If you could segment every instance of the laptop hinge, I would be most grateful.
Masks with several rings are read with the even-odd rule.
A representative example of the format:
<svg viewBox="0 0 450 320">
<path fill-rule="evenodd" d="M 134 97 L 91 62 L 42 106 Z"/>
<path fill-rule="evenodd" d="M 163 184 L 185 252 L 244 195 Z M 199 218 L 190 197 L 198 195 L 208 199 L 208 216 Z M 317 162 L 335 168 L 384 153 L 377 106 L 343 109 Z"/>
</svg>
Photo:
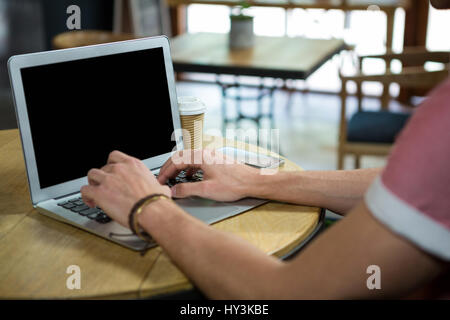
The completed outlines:
<svg viewBox="0 0 450 320">
<path fill-rule="evenodd" d="M 56 200 L 64 198 L 75 194 L 80 193 L 80 191 L 78 191 L 68 194 L 58 197 L 54 198 L 54 200 Z"/>
</svg>

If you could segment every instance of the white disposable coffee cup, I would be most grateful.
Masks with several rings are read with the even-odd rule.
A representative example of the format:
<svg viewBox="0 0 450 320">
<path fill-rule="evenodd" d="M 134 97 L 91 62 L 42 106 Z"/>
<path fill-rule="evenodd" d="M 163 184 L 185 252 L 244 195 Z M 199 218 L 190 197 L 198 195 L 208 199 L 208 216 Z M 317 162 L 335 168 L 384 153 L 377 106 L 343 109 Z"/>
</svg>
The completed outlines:
<svg viewBox="0 0 450 320">
<path fill-rule="evenodd" d="M 206 110 L 206 106 L 199 98 L 191 96 L 183 96 L 178 98 L 178 105 L 183 133 L 184 149 L 198 149 L 202 148 L 203 136 L 204 114 Z"/>
</svg>

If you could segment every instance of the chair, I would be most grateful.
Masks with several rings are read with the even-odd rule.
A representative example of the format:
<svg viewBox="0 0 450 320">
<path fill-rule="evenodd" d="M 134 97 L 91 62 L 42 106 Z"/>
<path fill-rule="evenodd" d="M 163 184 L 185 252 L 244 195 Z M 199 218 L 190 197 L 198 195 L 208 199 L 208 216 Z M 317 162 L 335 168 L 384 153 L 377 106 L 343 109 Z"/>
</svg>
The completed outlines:
<svg viewBox="0 0 450 320">
<path fill-rule="evenodd" d="M 388 154 L 397 135 L 409 119 L 409 114 L 390 112 L 387 108 L 390 98 L 385 89 L 381 99 L 381 111 L 364 111 L 362 107 L 362 97 L 361 86 L 364 81 L 373 81 L 382 83 L 386 89 L 391 83 L 398 83 L 401 88 L 430 90 L 445 79 L 449 74 L 450 52 L 431 52 L 423 48 L 407 48 L 401 53 L 389 52 L 385 54 L 364 56 L 359 57 L 359 70 L 355 75 L 347 76 L 342 74 L 342 69 L 339 73 L 342 84 L 340 96 L 341 100 L 340 120 L 338 154 L 338 169 L 343 169 L 345 155 L 353 154 L 355 158 L 355 167 L 360 168 L 360 156 L 365 155 L 384 155 Z M 363 60 L 368 58 L 374 58 L 383 59 L 389 67 L 391 60 L 399 60 L 403 67 L 401 73 L 393 73 L 388 69 L 386 73 L 374 75 L 366 75 L 361 72 Z M 348 121 L 346 117 L 346 105 L 347 95 L 346 84 L 351 81 L 356 82 L 356 95 L 358 102 L 358 110 Z M 433 71 L 428 71 L 423 67 L 426 61 L 445 63 L 443 70 Z"/>
</svg>

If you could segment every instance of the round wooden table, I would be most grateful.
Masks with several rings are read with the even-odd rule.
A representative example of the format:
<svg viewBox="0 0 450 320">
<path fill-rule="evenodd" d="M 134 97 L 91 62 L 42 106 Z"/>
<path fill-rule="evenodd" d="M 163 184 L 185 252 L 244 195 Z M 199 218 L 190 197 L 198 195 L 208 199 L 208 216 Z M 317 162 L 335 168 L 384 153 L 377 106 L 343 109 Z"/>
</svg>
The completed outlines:
<svg viewBox="0 0 450 320">
<path fill-rule="evenodd" d="M 108 43 L 112 42 L 130 40 L 138 38 L 132 34 L 122 33 L 114 33 L 109 31 L 95 30 L 84 30 L 82 31 L 72 31 L 66 32 L 59 34 L 52 39 L 52 45 L 54 49 L 64 49 L 83 46 L 94 45 L 104 43 Z"/>
<path fill-rule="evenodd" d="M 92 298 L 133 298 L 150 297 L 192 288 L 191 283 L 174 264 L 159 246 L 150 250 L 142 257 L 141 254 L 74 227 L 39 214 L 32 206 L 29 194 L 24 163 L 18 130 L 0 131 L 0 299 L 11 298 L 31 299 Z M 264 252 L 282 258 L 305 243 L 321 222 L 322 212 L 321 208 L 301 206 L 275 202 L 270 202 L 240 215 L 215 223 L 212 227 L 232 233 L 247 240 Z M 71 290 L 65 285 L 69 275 L 66 269 L 72 265 L 80 266 L 81 273 L 81 288 Z M 225 140 L 217 137 L 207 137 L 204 147 L 219 147 L 224 145 Z M 287 159 L 281 170 L 288 171 L 302 170 Z M 233 141 L 234 146 L 256 152 L 257 147 Z"/>
</svg>

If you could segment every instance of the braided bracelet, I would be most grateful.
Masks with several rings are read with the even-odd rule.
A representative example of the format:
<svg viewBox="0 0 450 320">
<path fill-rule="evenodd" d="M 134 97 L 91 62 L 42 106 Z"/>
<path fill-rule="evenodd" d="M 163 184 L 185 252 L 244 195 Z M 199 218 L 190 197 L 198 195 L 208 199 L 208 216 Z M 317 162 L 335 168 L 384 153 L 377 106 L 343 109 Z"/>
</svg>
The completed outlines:
<svg viewBox="0 0 450 320">
<path fill-rule="evenodd" d="M 145 197 L 136 202 L 136 203 L 132 208 L 129 217 L 129 226 L 132 232 L 136 235 L 141 239 L 148 242 L 154 242 L 153 237 L 145 231 L 139 226 L 137 216 L 143 211 L 144 207 L 151 203 L 160 199 L 164 199 L 172 201 L 171 198 L 163 194 L 152 194 Z"/>
</svg>

